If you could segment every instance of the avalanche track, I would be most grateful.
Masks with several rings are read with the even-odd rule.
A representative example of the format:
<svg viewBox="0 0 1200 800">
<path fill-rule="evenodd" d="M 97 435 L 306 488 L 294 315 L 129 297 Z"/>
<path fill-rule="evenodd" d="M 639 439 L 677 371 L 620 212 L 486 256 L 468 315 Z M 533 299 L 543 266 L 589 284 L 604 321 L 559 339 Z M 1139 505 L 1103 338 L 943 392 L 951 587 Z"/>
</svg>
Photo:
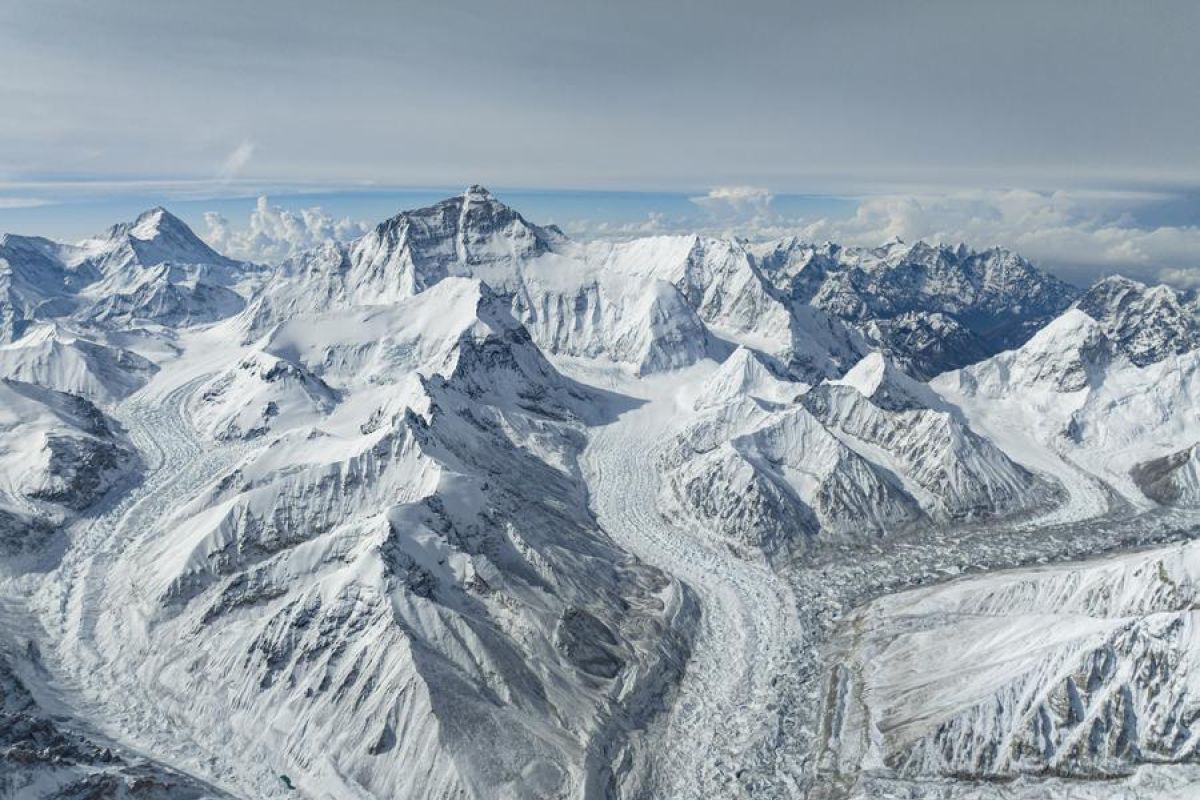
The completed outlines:
<svg viewBox="0 0 1200 800">
<path fill-rule="evenodd" d="M 802 636 L 791 590 L 765 565 L 737 558 L 705 531 L 664 519 L 657 510 L 657 453 L 670 434 L 675 398 L 659 395 L 594 432 L 581 461 L 592 493 L 593 509 L 603 527 L 622 547 L 687 584 L 699 596 L 702 612 L 699 630 L 693 632 L 692 657 L 668 712 L 649 736 L 653 774 L 647 776 L 638 794 L 674 799 L 752 796 L 773 796 L 764 785 L 750 785 L 753 752 L 776 726 L 779 708 L 775 677 L 793 668 L 790 657 Z"/>
</svg>

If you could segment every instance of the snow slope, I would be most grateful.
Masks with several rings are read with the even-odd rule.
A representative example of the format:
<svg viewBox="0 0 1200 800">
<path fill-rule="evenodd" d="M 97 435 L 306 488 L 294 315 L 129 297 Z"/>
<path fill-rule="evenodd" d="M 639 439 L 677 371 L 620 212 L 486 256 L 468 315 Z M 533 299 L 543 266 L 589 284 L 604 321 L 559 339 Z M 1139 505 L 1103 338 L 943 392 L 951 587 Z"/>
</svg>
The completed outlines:
<svg viewBox="0 0 1200 800">
<path fill-rule="evenodd" d="M 1052 479 L 1023 468 L 975 431 L 929 387 L 905 375 L 878 353 L 866 356 L 843 377 L 812 386 L 777 378 L 762 359 L 741 348 L 709 376 L 698 392 L 695 409 L 659 462 L 666 482 L 662 502 L 671 510 L 717 528 L 743 552 L 776 555 L 815 544 L 860 543 L 907 532 L 918 524 L 941 524 L 964 519 L 994 520 L 1044 509 L 1059 501 L 1059 490 Z"/>
<path fill-rule="evenodd" d="M 9 379 L 0 379 L 0 429 L 4 434 L 4 445 L 0 452 L 0 545 L 8 554 L 36 549 L 66 520 L 97 502 L 113 487 L 136 472 L 139 460 L 110 422 L 95 406 L 82 398 Z"/>
<path fill-rule="evenodd" d="M 847 625 L 853 629 L 839 688 L 840 723 L 849 735 L 837 738 L 841 752 L 835 755 L 847 769 L 869 771 L 861 786 L 869 797 L 872 777 L 919 781 L 966 775 L 997 781 L 1028 774 L 1090 780 L 1134 775 L 1140 766 L 1192 762 L 1199 746 L 1192 725 L 1200 707 L 1195 678 L 1198 652 L 1194 595 L 1200 551 L 1193 543 L 1076 564 L 978 577 L 887 598 L 866 607 Z"/>
<path fill-rule="evenodd" d="M 492 797 L 570 797 L 604 788 L 610 767 L 592 762 L 610 747 L 612 721 L 642 713 L 623 699 L 663 680 L 660 660 L 681 660 L 671 647 L 666 602 L 681 591 L 668 578 L 619 552 L 587 512 L 586 490 L 575 465 L 583 422 L 604 405 L 599 398 L 554 371 L 499 299 L 475 280 L 448 279 L 393 309 L 343 312 L 342 319 L 295 320 L 238 363 L 259 381 L 265 352 L 272 352 L 270 392 L 311 392 L 319 379 L 341 395 L 339 404 L 290 414 L 281 399 L 270 431 L 232 447 L 207 445 L 185 420 L 186 408 L 224 408 L 205 376 L 172 386 L 179 376 L 165 371 L 125 406 L 134 435 L 166 449 L 140 498 L 90 526 L 39 599 L 56 630 L 55 666 L 81 685 L 79 703 L 121 737 L 166 754 L 240 794 L 285 796 L 281 774 L 313 796 Z M 171 731 L 154 721 L 166 710 L 177 723 Z"/>
<path fill-rule="evenodd" d="M 1057 453 L 1058 464 L 1048 468 L 1064 481 L 1098 481 L 1110 486 L 1127 502 L 1142 506 L 1149 502 L 1130 475 L 1135 465 L 1161 458 L 1200 441 L 1200 412 L 1193 400 L 1200 389 L 1200 349 L 1165 356 L 1142 367 L 1132 362 L 1120 343 L 1110 338 L 1100 323 L 1080 309 L 1070 309 L 1020 348 L 934 380 L 933 387 L 963 410 L 968 418 L 1018 461 L 1029 453 L 1046 468 L 1045 453 Z"/>
<path fill-rule="evenodd" d="M 1134 798 L 1186 793 L 1192 756 L 1191 548 L 1161 545 L 1193 534 L 1199 493 L 1195 296 L 1113 279 L 1077 295 L 1008 251 L 891 243 L 870 249 L 686 235 L 582 243 L 531 222 L 477 185 L 430 207 L 398 213 L 352 243 L 327 243 L 276 266 L 225 260 L 162 208 L 74 246 L 9 235 L 0 240 L 0 715 L 2 791 L 96 797 L 415 798 L 999 797 L 1128 790 Z M 876 595 L 974 570 L 1152 541 L 1160 550 L 970 579 L 876 600 Z"/>
<path fill-rule="evenodd" d="M 78 335 L 53 322 L 37 324 L 16 341 L 0 346 L 0 376 L 82 396 L 100 403 L 116 402 L 134 392 L 147 381 L 157 368 L 152 361 L 124 348 L 113 346 Z"/>
</svg>

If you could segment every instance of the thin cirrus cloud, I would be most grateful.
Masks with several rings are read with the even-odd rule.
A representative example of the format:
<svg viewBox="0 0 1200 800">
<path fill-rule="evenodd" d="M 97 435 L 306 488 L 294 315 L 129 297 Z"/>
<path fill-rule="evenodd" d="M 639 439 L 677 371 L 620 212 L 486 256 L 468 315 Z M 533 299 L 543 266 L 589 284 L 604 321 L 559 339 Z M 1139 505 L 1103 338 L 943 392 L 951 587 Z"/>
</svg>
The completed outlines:
<svg viewBox="0 0 1200 800">
<path fill-rule="evenodd" d="M 248 140 L 243 140 L 225 157 L 218 170 L 218 178 L 226 181 L 231 180 L 239 176 L 250 162 L 254 155 L 255 149 L 255 144 Z"/>
<path fill-rule="evenodd" d="M 0 8 L 0 190 L 0 231 L 28 223 L 49 236 L 78 226 L 78 198 L 130 196 L 152 203 L 190 197 L 275 195 L 288 186 L 462 186 L 475 183 L 540 190 L 631 190 L 674 193 L 679 203 L 631 218 L 586 217 L 577 228 L 603 236 L 650 230 L 727 230 L 750 236 L 779 232 L 868 243 L 890 236 L 1004 244 L 1061 270 L 1128 271 L 1186 282 L 1192 274 L 1200 205 L 1189 216 L 1155 217 L 1158 193 L 1195 193 L 1200 185 L 1200 109 L 1193 76 L 1200 74 L 1200 4 L 1187 0 L 1134 4 L 1119 0 L 1013 0 L 1003 3 L 749 0 L 743 4 L 630 0 L 586 4 L 523 0 L 503 4 L 293 0 L 175 4 L 169 14 L 147 14 L 140 0 L 11 0 Z M 796 212 L 787 199 L 797 193 L 854 198 L 849 213 Z M 268 252 L 282 252 L 298 235 L 256 231 Z M 44 213 L 28 213 L 26 197 L 54 204 Z"/>
<path fill-rule="evenodd" d="M 14 197 L 0 196 L 0 210 L 7 209 L 37 208 L 43 206 L 50 205 L 51 201 L 45 199 L 33 197 L 22 197 L 18 196 Z"/>
</svg>

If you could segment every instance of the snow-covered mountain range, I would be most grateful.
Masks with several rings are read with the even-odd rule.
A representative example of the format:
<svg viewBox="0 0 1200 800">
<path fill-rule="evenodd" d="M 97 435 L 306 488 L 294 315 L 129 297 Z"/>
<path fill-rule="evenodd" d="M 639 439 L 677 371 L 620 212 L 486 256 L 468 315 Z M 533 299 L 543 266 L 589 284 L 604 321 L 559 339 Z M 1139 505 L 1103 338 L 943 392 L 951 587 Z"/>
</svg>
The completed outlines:
<svg viewBox="0 0 1200 800">
<path fill-rule="evenodd" d="M 161 207 L 76 245 L 13 235 L 0 236 L 0 791 L 23 797 L 465 798 L 810 797 L 975 797 L 1000 778 L 1021 798 L 1080 782 L 1153 798 L 1193 780 L 1189 545 L 1099 559 L 1113 547 L 1191 538 L 1200 503 L 1200 302 L 1191 294 L 1112 277 L 1079 292 L 1009 251 L 891 242 L 875 249 L 678 235 L 584 243 L 528 221 L 478 185 L 428 208 L 399 213 L 351 243 L 330 242 L 276 265 L 245 264 L 221 256 Z M 942 559 L 980 571 L 1036 558 L 1098 557 L 1041 571 L 968 578 L 943 586 Z"/>
</svg>

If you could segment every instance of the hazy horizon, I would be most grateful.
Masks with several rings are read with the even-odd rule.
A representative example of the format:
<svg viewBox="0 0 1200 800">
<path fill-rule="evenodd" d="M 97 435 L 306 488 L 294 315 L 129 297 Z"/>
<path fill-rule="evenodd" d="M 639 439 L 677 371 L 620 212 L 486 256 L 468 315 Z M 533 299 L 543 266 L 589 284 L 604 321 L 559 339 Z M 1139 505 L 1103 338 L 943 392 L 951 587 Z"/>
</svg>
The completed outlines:
<svg viewBox="0 0 1200 800">
<path fill-rule="evenodd" d="M 532 218 L 594 236 L 617 232 L 732 231 L 755 237 L 782 231 L 862 243 L 893 236 L 1007 246 L 1079 282 L 1115 271 L 1187 286 L 1200 282 L 1200 144 L 1200 107 L 1193 85 L 1200 63 L 1191 35 L 1200 25 L 1200 5 L 1176 1 L 1135 8 L 1119 2 L 1008 3 L 995 7 L 939 1 L 916 4 L 751 2 L 734 9 L 717 2 L 568 4 L 523 0 L 502 6 L 295 2 L 272 0 L 248 7 L 226 0 L 165 10 L 134 0 L 92 4 L 77 0 L 17 0 L 0 7 L 0 99 L 8 111 L 0 127 L 0 231 L 76 239 L 152 205 L 165 204 L 205 234 L 207 212 L 225 217 L 228 229 L 249 229 L 257 196 L 293 214 L 315 207 L 352 228 L 476 183 L 486 184 Z"/>
</svg>

